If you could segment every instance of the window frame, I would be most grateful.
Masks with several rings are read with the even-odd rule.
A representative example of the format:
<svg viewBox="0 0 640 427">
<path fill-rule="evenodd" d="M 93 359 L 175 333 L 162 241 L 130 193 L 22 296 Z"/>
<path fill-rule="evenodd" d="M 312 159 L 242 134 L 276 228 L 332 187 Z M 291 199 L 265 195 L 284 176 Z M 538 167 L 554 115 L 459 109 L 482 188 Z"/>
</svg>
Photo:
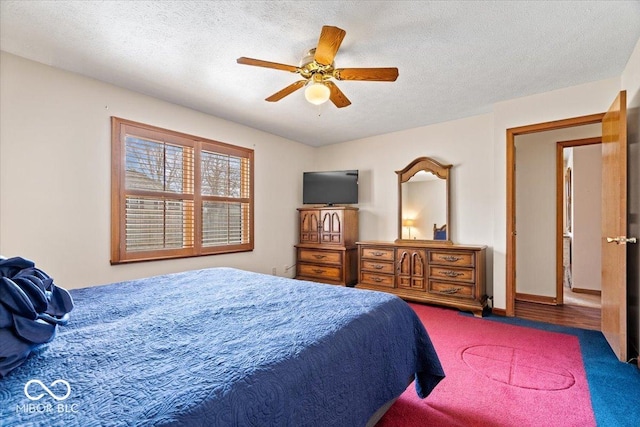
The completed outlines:
<svg viewBox="0 0 640 427">
<path fill-rule="evenodd" d="M 111 121 L 111 254 L 110 264 L 181 258 L 250 251 L 254 250 L 254 150 L 141 123 L 112 116 Z M 192 247 L 185 247 L 177 249 L 158 249 L 135 251 L 126 251 L 126 211 L 128 195 L 157 197 L 163 200 L 177 199 L 182 200 L 192 200 L 193 204 L 192 214 L 193 226 L 189 237 L 192 241 Z M 126 148 L 125 143 L 127 135 L 193 149 L 193 174 L 189 188 L 181 193 L 135 189 L 127 190 L 125 186 L 126 170 Z M 248 162 L 249 173 L 240 175 L 241 184 L 248 180 L 248 197 L 210 196 L 201 194 L 201 155 L 202 151 L 243 158 Z M 242 223 L 241 230 L 247 229 L 248 242 L 243 243 L 207 246 L 202 246 L 203 226 L 202 217 L 203 201 L 215 201 L 248 204 L 248 216 Z"/>
</svg>

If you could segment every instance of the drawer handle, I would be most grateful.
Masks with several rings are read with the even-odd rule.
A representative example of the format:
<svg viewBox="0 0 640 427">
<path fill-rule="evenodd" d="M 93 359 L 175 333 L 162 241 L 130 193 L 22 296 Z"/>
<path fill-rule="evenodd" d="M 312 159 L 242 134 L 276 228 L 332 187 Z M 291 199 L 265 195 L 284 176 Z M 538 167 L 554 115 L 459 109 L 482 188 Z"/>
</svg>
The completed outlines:
<svg viewBox="0 0 640 427">
<path fill-rule="evenodd" d="M 383 279 L 379 277 L 372 277 L 372 280 L 375 282 L 379 283 L 383 281 Z"/>
<path fill-rule="evenodd" d="M 449 277 L 454 278 L 465 274 L 463 273 L 450 270 L 448 271 L 441 271 L 440 274 Z"/>
<path fill-rule="evenodd" d="M 314 254 L 314 256 L 313 254 L 314 258 L 318 259 L 318 260 L 326 258 L 326 255 L 324 255 Z"/>
<path fill-rule="evenodd" d="M 372 253 L 375 256 L 383 256 L 384 254 L 384 252 L 376 251 Z"/>
<path fill-rule="evenodd" d="M 451 288 L 444 290 L 439 291 L 440 293 L 445 294 L 454 294 L 463 289 L 459 287 L 456 288 Z"/>
<path fill-rule="evenodd" d="M 379 264 L 374 264 L 373 267 L 374 269 L 378 269 L 379 270 L 384 268 L 384 266 Z"/>
<path fill-rule="evenodd" d="M 441 256 L 440 258 L 443 260 L 450 262 L 455 262 L 463 259 L 462 257 L 452 256 Z"/>
<path fill-rule="evenodd" d="M 326 273 L 325 272 L 325 270 L 321 269 L 313 269 L 313 273 L 314 272 L 318 274 Z"/>
</svg>

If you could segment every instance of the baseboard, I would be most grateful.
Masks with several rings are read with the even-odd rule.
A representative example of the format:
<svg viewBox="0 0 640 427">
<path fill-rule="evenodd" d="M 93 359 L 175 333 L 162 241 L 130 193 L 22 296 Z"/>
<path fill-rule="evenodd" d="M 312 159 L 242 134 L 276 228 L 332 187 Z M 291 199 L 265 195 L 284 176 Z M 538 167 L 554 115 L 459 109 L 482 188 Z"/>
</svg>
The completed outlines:
<svg viewBox="0 0 640 427">
<path fill-rule="evenodd" d="M 502 316 L 506 317 L 506 309 L 495 308 L 491 308 L 491 313 L 498 316 Z"/>
<path fill-rule="evenodd" d="M 520 301 L 527 302 L 542 304 L 553 305 L 558 305 L 555 297 L 542 296 L 538 295 L 532 295 L 528 294 L 516 293 L 516 301 Z"/>
<path fill-rule="evenodd" d="M 576 288 L 574 287 L 570 289 L 572 292 L 593 295 L 601 296 L 601 291 L 599 290 L 588 289 L 580 288 Z"/>
</svg>

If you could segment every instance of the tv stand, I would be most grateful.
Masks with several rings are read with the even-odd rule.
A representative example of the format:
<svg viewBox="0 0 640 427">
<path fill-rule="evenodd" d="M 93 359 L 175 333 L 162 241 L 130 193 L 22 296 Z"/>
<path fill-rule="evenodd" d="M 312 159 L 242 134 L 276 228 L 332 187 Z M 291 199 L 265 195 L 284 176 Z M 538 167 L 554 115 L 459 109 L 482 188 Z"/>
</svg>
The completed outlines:
<svg viewBox="0 0 640 427">
<path fill-rule="evenodd" d="M 353 286 L 357 280 L 357 247 L 356 242 L 358 238 L 358 208 L 333 206 L 325 206 L 323 207 L 299 208 L 299 244 L 295 245 L 296 251 L 296 279 L 308 280 L 345 286 Z"/>
</svg>

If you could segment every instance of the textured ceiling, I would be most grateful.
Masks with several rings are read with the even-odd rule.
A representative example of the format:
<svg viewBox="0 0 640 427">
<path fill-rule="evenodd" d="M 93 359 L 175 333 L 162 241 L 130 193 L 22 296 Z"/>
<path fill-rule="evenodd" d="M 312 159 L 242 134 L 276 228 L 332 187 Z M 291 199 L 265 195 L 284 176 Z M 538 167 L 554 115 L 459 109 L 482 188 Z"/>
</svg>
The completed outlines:
<svg viewBox="0 0 640 427">
<path fill-rule="evenodd" d="M 0 1 L 0 48 L 10 53 L 101 80 L 317 147 L 488 112 L 496 102 L 621 75 L 640 34 L 640 1 L 466 1 L 224 1 Z M 317 108 L 305 102 L 302 89 L 273 104 L 263 99 L 300 78 L 293 73 L 237 64 L 235 59 L 242 56 L 295 65 L 307 50 L 316 46 L 322 25 L 334 25 L 347 31 L 335 61 L 336 67 L 399 67 L 399 79 L 395 82 L 337 81 L 338 85 L 353 104 L 340 110 L 329 103 Z"/>
</svg>

